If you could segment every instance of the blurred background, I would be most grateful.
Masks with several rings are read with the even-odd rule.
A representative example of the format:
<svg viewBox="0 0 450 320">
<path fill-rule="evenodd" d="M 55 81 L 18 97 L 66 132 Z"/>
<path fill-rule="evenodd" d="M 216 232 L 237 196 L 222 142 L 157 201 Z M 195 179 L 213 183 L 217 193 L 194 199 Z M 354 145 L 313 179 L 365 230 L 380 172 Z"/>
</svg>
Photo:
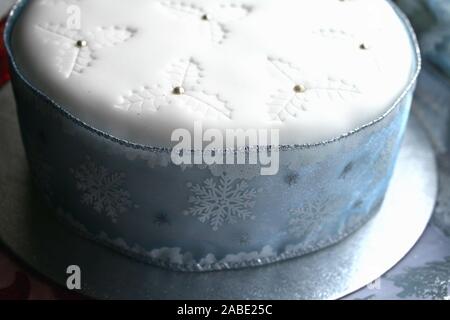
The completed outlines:
<svg viewBox="0 0 450 320">
<path fill-rule="evenodd" d="M 409 17 L 415 29 L 419 36 L 421 44 L 423 56 L 437 68 L 450 77 L 450 0 L 397 0 L 396 2 Z"/>
</svg>

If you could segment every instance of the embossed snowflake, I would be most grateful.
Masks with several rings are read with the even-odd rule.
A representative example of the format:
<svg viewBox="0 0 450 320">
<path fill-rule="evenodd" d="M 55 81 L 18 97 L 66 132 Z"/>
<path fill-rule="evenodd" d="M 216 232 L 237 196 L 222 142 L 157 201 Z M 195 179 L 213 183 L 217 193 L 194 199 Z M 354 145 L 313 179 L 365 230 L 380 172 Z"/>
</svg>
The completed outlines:
<svg viewBox="0 0 450 320">
<path fill-rule="evenodd" d="M 186 108 L 193 112 L 199 112 L 205 116 L 229 119 L 231 118 L 232 111 L 224 100 L 217 94 L 208 93 L 200 88 L 202 76 L 203 78 L 201 65 L 193 58 L 180 60 L 170 66 L 167 71 L 168 79 L 167 83 L 161 83 L 153 87 L 145 86 L 137 90 L 132 91 L 131 95 L 122 96 L 120 102 L 116 107 L 123 110 L 139 113 L 152 112 L 156 112 L 163 106 L 173 104 Z"/>
<path fill-rule="evenodd" d="M 184 212 L 185 215 L 197 217 L 200 222 L 209 224 L 215 232 L 224 224 L 234 224 L 241 220 L 246 220 L 255 218 L 251 210 L 255 205 L 255 199 L 257 194 L 256 190 L 250 188 L 245 181 L 235 180 L 223 175 L 217 181 L 211 178 L 206 179 L 202 185 L 187 184 L 192 194 L 188 201 L 193 206 Z"/>
<path fill-rule="evenodd" d="M 106 47 L 113 47 L 128 40 L 134 35 L 136 31 L 130 28 L 113 26 L 109 27 L 98 27 L 88 31 L 68 28 L 64 25 L 47 23 L 49 24 L 39 25 L 36 27 L 44 36 L 44 40 L 50 42 L 55 43 L 59 48 L 58 55 L 56 60 L 59 71 L 63 73 L 66 78 L 68 78 L 75 74 L 82 74 L 96 59 L 95 52 Z"/>
<path fill-rule="evenodd" d="M 288 213 L 289 217 L 288 226 L 288 233 L 296 237 L 301 238 L 309 234 L 312 230 L 316 228 L 319 223 L 325 219 L 323 218 L 332 212 L 328 207 L 329 199 L 324 198 L 320 196 L 318 198 L 307 201 L 304 205 L 298 208 L 290 209 Z"/>
<path fill-rule="evenodd" d="M 70 170 L 76 181 L 76 187 L 81 193 L 81 202 L 85 205 L 92 207 L 98 214 L 103 214 L 111 219 L 113 223 L 116 223 L 119 215 L 124 213 L 133 207 L 130 194 L 124 187 L 125 179 L 125 174 L 113 172 L 103 166 L 99 166 L 93 162 L 90 158 L 87 158 L 85 163 L 75 170 Z"/>
<path fill-rule="evenodd" d="M 230 4 L 221 4 L 209 9 L 203 8 L 196 5 L 178 1 L 164 1 L 160 3 L 178 14 L 190 16 L 191 18 L 196 19 L 201 23 L 202 23 L 210 29 L 212 41 L 217 44 L 221 44 L 227 37 L 230 32 L 227 26 L 228 23 L 234 21 L 244 18 L 250 13 L 251 7 L 245 5 L 229 3 Z"/>
<path fill-rule="evenodd" d="M 424 266 L 412 268 L 408 268 L 405 272 L 391 277 L 388 279 L 394 282 L 395 286 L 402 288 L 402 292 L 397 295 L 401 298 L 411 298 L 434 299 L 441 300 L 450 297 L 450 257 L 446 257 L 444 261 L 437 261 L 428 263 Z"/>
<path fill-rule="evenodd" d="M 356 98 L 361 93 L 356 85 L 350 83 L 343 79 L 335 79 L 331 77 L 318 78 L 317 75 L 309 75 L 305 73 L 300 69 L 292 64 L 281 59 L 273 58 L 270 57 L 268 60 L 280 74 L 284 76 L 290 84 L 284 89 L 279 90 L 276 94 L 272 95 L 272 99 L 269 104 L 270 109 L 269 113 L 272 120 L 285 121 L 290 117 L 298 117 L 301 112 L 308 111 L 316 102 L 324 99 L 348 101 Z"/>
</svg>

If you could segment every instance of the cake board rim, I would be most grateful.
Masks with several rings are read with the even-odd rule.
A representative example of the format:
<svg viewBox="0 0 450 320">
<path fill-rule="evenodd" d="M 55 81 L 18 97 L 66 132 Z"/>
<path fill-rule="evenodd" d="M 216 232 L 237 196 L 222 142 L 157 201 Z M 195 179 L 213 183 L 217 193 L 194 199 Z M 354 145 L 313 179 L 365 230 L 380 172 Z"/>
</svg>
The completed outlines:
<svg viewBox="0 0 450 320">
<path fill-rule="evenodd" d="M 198 299 L 202 300 L 213 299 L 221 300 L 242 299 L 248 300 L 309 299 L 337 299 L 354 292 L 377 279 L 397 264 L 413 247 L 424 231 L 432 214 L 437 193 L 437 167 L 432 146 L 415 116 L 410 119 L 405 140 L 386 199 L 378 214 L 362 228 L 338 244 L 309 255 L 265 266 L 238 270 L 197 273 L 176 272 L 140 263 L 79 236 L 57 220 L 37 197 L 31 186 L 25 157 L 21 145 L 14 143 L 4 143 L 16 149 L 3 152 L 0 158 L 15 155 L 20 156 L 12 170 L 0 170 L 0 183 L 7 188 L 1 192 L 7 196 L 0 203 L 0 240 L 21 260 L 34 270 L 62 286 L 66 286 L 68 266 L 75 265 L 80 267 L 82 274 L 82 288 L 80 292 L 88 297 L 100 299 Z M 17 126 L 15 139 L 20 140 Z M 11 138 L 2 134 L 3 139 Z"/>
</svg>

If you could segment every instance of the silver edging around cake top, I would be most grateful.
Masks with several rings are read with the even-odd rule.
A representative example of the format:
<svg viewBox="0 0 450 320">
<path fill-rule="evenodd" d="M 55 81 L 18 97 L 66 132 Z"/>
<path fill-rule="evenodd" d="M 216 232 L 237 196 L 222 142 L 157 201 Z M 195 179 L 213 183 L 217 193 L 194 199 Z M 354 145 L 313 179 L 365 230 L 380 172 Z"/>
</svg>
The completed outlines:
<svg viewBox="0 0 450 320">
<path fill-rule="evenodd" d="M 83 128 L 97 135 L 120 145 L 134 149 L 152 152 L 168 153 L 172 153 L 172 148 L 158 147 L 134 143 L 111 135 L 92 126 L 76 117 L 69 112 L 33 85 L 21 72 L 14 58 L 12 47 L 11 45 L 13 30 L 22 10 L 30 0 L 17 0 L 17 1 L 10 13 L 5 29 L 4 35 L 4 40 L 11 68 L 16 72 L 19 77 L 31 90 L 36 96 L 45 100 L 58 112 L 78 126 Z M 334 138 L 315 143 L 272 146 L 262 147 L 270 149 L 274 147 L 281 151 L 306 149 L 333 143 L 344 139 L 370 127 L 383 120 L 390 114 L 400 105 L 402 101 L 414 88 L 422 66 L 422 61 L 418 41 L 411 24 L 405 14 L 390 0 L 386 0 L 392 7 L 402 21 L 409 35 L 415 55 L 415 70 L 411 74 L 411 79 L 401 94 L 394 103 L 384 114 L 370 122 Z M 231 149 L 220 150 L 224 153 L 235 152 L 247 152 L 260 150 L 261 146 L 248 146 L 229 150 Z M 196 150 L 191 151 L 196 153 Z"/>
</svg>

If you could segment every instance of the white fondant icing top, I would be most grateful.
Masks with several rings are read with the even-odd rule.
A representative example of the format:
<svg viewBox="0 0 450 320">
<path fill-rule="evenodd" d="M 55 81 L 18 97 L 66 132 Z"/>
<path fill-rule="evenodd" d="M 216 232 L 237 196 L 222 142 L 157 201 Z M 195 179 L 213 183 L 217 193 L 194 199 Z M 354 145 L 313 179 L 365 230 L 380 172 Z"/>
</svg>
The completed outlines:
<svg viewBox="0 0 450 320">
<path fill-rule="evenodd" d="M 201 121 L 204 128 L 230 129 L 237 128 L 279 128 L 282 144 L 314 143 L 337 137 L 379 117 L 390 107 L 406 87 L 411 76 L 414 54 L 406 29 L 390 5 L 385 0 L 181 0 L 132 0 L 33 0 L 27 6 L 16 26 L 13 37 L 14 54 L 21 70 L 32 83 L 82 121 L 117 137 L 138 143 L 156 146 L 169 146 L 173 130 L 179 128 L 192 129 L 194 121 Z"/>
</svg>

